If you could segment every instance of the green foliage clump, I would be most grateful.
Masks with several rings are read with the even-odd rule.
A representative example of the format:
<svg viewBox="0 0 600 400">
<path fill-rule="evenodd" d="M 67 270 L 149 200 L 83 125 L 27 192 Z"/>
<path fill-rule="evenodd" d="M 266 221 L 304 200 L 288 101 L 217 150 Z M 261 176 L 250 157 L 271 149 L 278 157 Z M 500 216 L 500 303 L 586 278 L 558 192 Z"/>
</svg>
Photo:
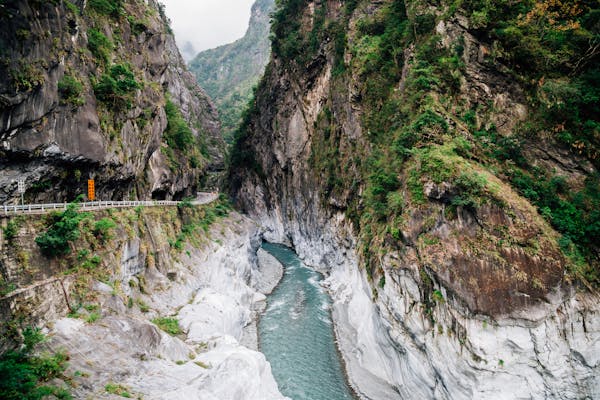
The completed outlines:
<svg viewBox="0 0 600 400">
<path fill-rule="evenodd" d="M 389 214 L 388 209 L 388 205 L 389 193 L 392 193 L 399 188 L 400 183 L 395 172 L 386 167 L 388 166 L 375 162 L 373 170 L 369 177 L 369 182 L 366 200 L 366 206 L 371 209 L 374 217 L 378 220 L 385 220 Z"/>
<path fill-rule="evenodd" d="M 64 2 L 68 10 L 75 16 L 80 15 L 80 11 L 78 7 L 70 1 L 69 0 L 65 0 L 65 2 Z"/>
<path fill-rule="evenodd" d="M 559 243 L 566 254 L 576 261 L 574 267 L 579 275 L 595 285 L 600 285 L 600 271 L 593 266 L 597 264 L 595 251 L 600 240 L 600 177 L 596 174 L 588 177 L 583 188 L 579 190 L 572 190 L 562 176 L 549 176 L 544 170 L 534 169 L 531 174 L 515 168 L 511 172 L 511 183 L 518 189 L 520 193 L 538 207 L 541 213 L 563 236 Z"/>
<path fill-rule="evenodd" d="M 131 105 L 135 90 L 140 88 L 140 85 L 137 81 L 133 72 L 128 64 L 116 64 L 111 66 L 109 72 L 102 75 L 99 82 L 94 85 L 94 91 L 98 99 L 106 104 L 113 109 L 117 109 L 121 107 L 131 108 Z"/>
<path fill-rule="evenodd" d="M 600 68 L 595 67 L 572 79 L 562 78 L 545 81 L 538 91 L 540 118 L 553 133 L 556 140 L 574 152 L 589 159 L 596 167 L 600 167 Z"/>
<path fill-rule="evenodd" d="M 42 85 L 45 81 L 44 73 L 42 69 L 39 65 L 32 63 L 21 63 L 18 69 L 11 69 L 9 72 L 10 77 L 12 78 L 12 82 L 17 92 L 26 91 L 24 92 L 29 92 Z"/>
<path fill-rule="evenodd" d="M 318 54 L 321 47 L 332 38 L 336 57 L 334 67 L 334 73 L 339 74 L 344 71 L 343 56 L 346 43 L 345 24 L 332 22 L 326 18 L 328 11 L 328 6 L 326 2 L 316 4 L 312 19 L 312 29 L 308 32 L 302 32 L 299 15 L 303 13 L 309 2 L 305 0 L 289 0 L 285 1 L 276 1 L 276 11 L 272 14 L 271 29 L 272 51 L 286 63 L 292 62 L 303 66 L 309 63 Z"/>
<path fill-rule="evenodd" d="M 128 388 L 120 384 L 116 384 L 116 383 L 111 382 L 105 385 L 105 390 L 107 393 L 117 395 L 126 398 L 131 398 L 131 394 L 129 393 Z"/>
<path fill-rule="evenodd" d="M 176 318 L 172 317 L 158 317 L 153 319 L 152 318 L 152 322 L 158 326 L 161 329 L 171 335 L 179 335 L 182 331 L 180 327 Z"/>
<path fill-rule="evenodd" d="M 80 236 L 79 224 L 88 214 L 78 212 L 79 206 L 75 202 L 68 205 L 66 210 L 60 213 L 54 213 L 49 216 L 50 225 L 47 231 L 42 233 L 36 237 L 35 241 L 38 245 L 45 256 L 52 257 L 66 255 L 71 252 L 70 243 L 78 239 Z"/>
<path fill-rule="evenodd" d="M 100 61 L 105 64 L 109 62 L 114 45 L 110 39 L 97 29 L 93 28 L 90 28 L 87 33 L 88 41 L 88 48 L 94 57 L 95 57 Z"/>
<path fill-rule="evenodd" d="M 111 239 L 111 230 L 116 227 L 116 223 L 111 219 L 105 217 L 95 222 L 93 229 L 93 234 L 103 243 Z"/>
<path fill-rule="evenodd" d="M 166 98 L 165 111 L 167 118 L 167 128 L 163 134 L 163 138 L 168 146 L 162 148 L 163 153 L 166 155 L 170 162 L 170 167 L 174 170 L 180 167 L 177 157 L 177 153 L 181 154 L 186 157 L 189 164 L 192 168 L 201 167 L 203 158 L 209 154 L 205 145 L 201 138 L 196 138 L 179 109 L 169 98 Z"/>
<path fill-rule="evenodd" d="M 302 38 L 300 32 L 300 24 L 298 16 L 302 13 L 307 4 L 307 0 L 290 0 L 286 1 L 276 0 L 276 11 L 273 13 L 271 27 L 272 34 L 271 38 L 272 42 L 272 51 L 276 54 L 281 56 L 286 59 L 291 59 L 301 53 L 302 49 Z"/>
<path fill-rule="evenodd" d="M 36 329 L 27 328 L 23 331 L 24 343 L 22 349 L 6 351 L 0 358 L 0 398 L 8 400 L 40 400 L 45 398 L 72 399 L 70 393 L 64 388 L 48 384 L 52 379 L 61 378 L 67 366 L 67 354 L 59 352 L 53 355 L 45 353 L 38 355 L 34 354 L 35 346 L 44 340 L 44 336 Z"/>
<path fill-rule="evenodd" d="M 169 245 L 173 248 L 179 250 L 183 249 L 185 241 L 194 237 L 194 233 L 199 229 L 207 232 L 212 224 L 219 219 L 228 215 L 231 207 L 225 196 L 221 195 L 218 201 L 210 204 L 199 207 L 195 207 L 188 201 L 183 202 L 178 205 L 180 214 L 182 214 L 182 219 L 187 220 L 175 240 L 169 239 Z"/>
<path fill-rule="evenodd" d="M 122 14 L 123 10 L 123 0 L 89 0 L 88 7 L 100 14 L 113 17 L 118 17 Z"/>
<path fill-rule="evenodd" d="M 85 100 L 81 97 L 83 90 L 83 84 L 73 76 L 65 74 L 58 83 L 58 89 L 61 96 L 61 103 L 66 103 L 71 104 L 75 106 L 79 106 L 83 104 Z"/>
<path fill-rule="evenodd" d="M 6 282 L 2 279 L 0 279 L 0 297 L 2 297 L 10 293 L 16 289 L 16 285 L 12 283 L 8 283 Z"/>
<path fill-rule="evenodd" d="M 167 117 L 167 129 L 164 134 L 164 138 L 165 138 L 169 147 L 183 151 L 196 143 L 192 132 L 185 120 L 178 107 L 169 99 L 166 100 L 165 110 Z"/>
<path fill-rule="evenodd" d="M 507 0 L 492 2 L 480 0 L 458 2 L 460 12 L 466 15 L 484 38 L 495 46 L 490 58 L 511 67 L 513 75 L 529 90 L 534 112 L 530 122 L 533 131 L 552 132 L 556 141 L 572 151 L 588 158 L 596 167 L 600 167 L 600 120 L 600 71 L 598 67 L 599 55 L 598 49 L 600 14 L 598 8 L 583 0 L 563 1 L 544 0 L 516 4 Z"/>
<path fill-rule="evenodd" d="M 256 102 L 256 89 L 252 95 L 248 103 L 241 116 L 242 122 L 234 132 L 234 136 L 232 150 L 230 156 L 230 163 L 232 167 L 241 167 L 252 170 L 255 173 L 261 178 L 265 177 L 264 169 L 256 159 L 254 152 L 244 147 L 247 146 L 245 142 L 248 137 L 251 130 L 251 122 L 258 114 L 258 106 Z"/>
<path fill-rule="evenodd" d="M 3 228 L 4 238 L 9 242 L 11 242 L 17 235 L 18 234 L 19 222 L 17 219 L 10 219 L 7 224 L 7 226 Z"/>
</svg>

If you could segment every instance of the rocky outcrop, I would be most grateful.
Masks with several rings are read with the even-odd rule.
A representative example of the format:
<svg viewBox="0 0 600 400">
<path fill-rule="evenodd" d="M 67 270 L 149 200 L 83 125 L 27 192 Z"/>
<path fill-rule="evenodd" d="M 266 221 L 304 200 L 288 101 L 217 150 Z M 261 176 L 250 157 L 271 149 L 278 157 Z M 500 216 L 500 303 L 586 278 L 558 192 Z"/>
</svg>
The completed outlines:
<svg viewBox="0 0 600 400">
<path fill-rule="evenodd" d="M 120 213 L 121 224 L 115 228 L 115 235 L 102 249 L 95 248 L 100 260 L 97 266 L 77 267 L 59 273 L 61 263 L 42 258 L 35 265 L 26 267 L 33 282 L 12 280 L 17 289 L 0 298 L 3 322 L 13 324 L 8 327 L 3 324 L 3 347 L 18 326 L 38 326 L 48 335 L 47 348 L 53 351 L 64 350 L 69 356 L 69 368 L 65 375 L 73 377 L 73 395 L 78 398 L 107 398 L 107 385 L 117 386 L 131 395 L 152 399 L 188 398 L 193 399 L 282 399 L 265 357 L 254 348 L 245 347 L 249 336 L 254 335 L 252 342 L 256 344 L 256 310 L 264 304 L 265 296 L 250 285 L 265 285 L 261 279 L 267 276 L 256 263 L 256 252 L 260 243 L 259 230 L 255 223 L 236 213 L 215 222 L 206 231 L 201 229 L 176 252 L 167 241 L 181 223 L 190 223 L 189 215 L 182 220 L 167 210 L 131 211 Z M 17 235 L 4 254 L 15 254 L 35 231 L 35 221 L 22 221 Z M 170 335 L 159 328 L 157 318 L 172 318 L 181 331 Z M 2 272 L 19 272 L 24 266 L 12 258 L 2 258 Z M 51 280 L 39 280 L 44 274 L 52 275 Z M 66 281 L 64 293 L 61 289 L 60 280 Z M 71 319 L 66 317 L 71 301 Z M 267 285 L 274 284 L 270 277 Z"/>
<path fill-rule="evenodd" d="M 187 71 L 157 2 L 69 2 L 7 1 L 0 7 L 2 60 L 0 68 L 0 140 L 2 153 L 0 187 L 0 202 L 13 202 L 18 197 L 17 180 L 25 180 L 27 201 L 69 201 L 85 190 L 86 179 L 95 178 L 97 198 L 110 199 L 137 198 L 180 198 L 194 192 L 199 180 L 209 171 L 223 169 L 223 142 L 220 136 L 217 115 L 210 101 Z M 163 134 L 169 125 L 164 105 L 167 95 L 180 110 L 193 135 L 198 154 L 192 162 L 192 153 L 170 148 Z M 120 76 L 114 66 L 124 67 Z"/>
<path fill-rule="evenodd" d="M 266 295 L 271 294 L 283 276 L 283 266 L 276 258 L 262 248 L 257 251 L 257 267 L 258 265 L 257 273 L 253 275 L 253 286 L 260 292 Z"/>
<path fill-rule="evenodd" d="M 232 192 L 237 204 L 263 226 L 267 240 L 292 245 L 305 262 L 328 273 L 326 283 L 334 300 L 333 311 L 338 341 L 352 385 L 361 397 L 371 399 L 421 398 L 426 399 L 487 399 L 524 397 L 562 399 L 593 398 L 598 396 L 600 361 L 600 332 L 596 294 L 578 290 L 564 279 L 566 261 L 557 244 L 558 233 L 500 176 L 495 176 L 475 158 L 467 160 L 441 145 L 448 138 L 436 137 L 427 158 L 414 155 L 393 177 L 398 180 L 398 197 L 407 200 L 416 193 L 422 196 L 418 203 L 403 202 L 400 221 L 388 219 L 380 232 L 374 232 L 377 221 L 365 215 L 370 194 L 364 192 L 369 179 L 387 166 L 367 163 L 376 151 L 385 152 L 363 127 L 367 112 L 367 90 L 361 81 L 360 70 L 368 68 L 355 60 L 365 48 L 351 46 L 360 22 L 369 29 L 380 29 L 377 10 L 387 2 L 363 3 L 347 22 L 347 44 L 343 57 L 348 68 L 340 74 L 335 38 L 328 36 L 304 65 L 275 52 L 258 92 L 255 107 L 233 154 Z M 486 47 L 457 20 L 431 26 L 441 38 L 441 46 L 454 44 L 453 38 L 460 32 L 466 69 L 460 80 L 460 100 L 480 104 L 495 104 L 491 119 L 505 134 L 528 114 L 522 89 L 499 68 L 492 68 L 482 58 Z M 449 180 L 436 182 L 428 177 L 428 161 L 436 173 L 445 168 L 484 177 L 482 187 L 488 201 L 457 201 L 467 190 Z M 292 19 L 300 24 L 299 35 L 309 32 L 320 7 L 326 7 L 327 19 L 344 25 L 345 10 L 335 3 L 306 2 Z M 437 92 L 427 99 L 449 127 L 470 139 L 465 125 L 436 101 Z M 408 46 L 402 58 L 404 68 L 394 93 L 416 83 L 407 82 L 413 68 L 414 47 Z M 424 128 L 414 134 L 435 135 Z"/>
</svg>

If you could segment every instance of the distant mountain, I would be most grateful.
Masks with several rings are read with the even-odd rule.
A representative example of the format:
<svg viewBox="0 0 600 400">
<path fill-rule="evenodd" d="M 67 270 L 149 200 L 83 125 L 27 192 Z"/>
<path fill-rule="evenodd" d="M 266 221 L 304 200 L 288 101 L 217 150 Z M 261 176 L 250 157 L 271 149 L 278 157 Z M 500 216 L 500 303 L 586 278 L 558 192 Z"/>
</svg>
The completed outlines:
<svg viewBox="0 0 600 400">
<path fill-rule="evenodd" d="M 257 0 L 252 7 L 251 16 L 248 29 L 244 37 L 232 43 L 201 52 L 189 63 L 189 68 L 195 75 L 201 86 L 206 90 L 217 106 L 222 124 L 223 135 L 227 141 L 231 141 L 233 131 L 239 123 L 241 114 L 251 96 L 253 86 L 256 85 L 269 59 L 270 53 L 270 43 L 269 39 L 270 23 L 269 14 L 274 10 L 274 0 Z"/>
</svg>

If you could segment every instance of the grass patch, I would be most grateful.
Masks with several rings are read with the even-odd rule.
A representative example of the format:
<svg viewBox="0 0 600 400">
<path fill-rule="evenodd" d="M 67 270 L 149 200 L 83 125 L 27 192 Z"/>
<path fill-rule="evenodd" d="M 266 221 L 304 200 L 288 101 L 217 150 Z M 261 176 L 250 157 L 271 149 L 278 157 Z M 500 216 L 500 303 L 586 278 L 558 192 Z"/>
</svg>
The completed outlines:
<svg viewBox="0 0 600 400">
<path fill-rule="evenodd" d="M 109 383 L 105 385 L 105 390 L 107 393 L 117 395 L 126 398 L 130 398 L 132 397 L 127 387 L 123 385 L 114 383 L 113 382 L 109 382 Z"/>
<path fill-rule="evenodd" d="M 153 319 L 152 318 L 152 322 L 158 326 L 159 328 L 173 336 L 180 334 L 182 331 L 180 327 L 176 318 L 172 317 L 158 317 Z"/>
</svg>

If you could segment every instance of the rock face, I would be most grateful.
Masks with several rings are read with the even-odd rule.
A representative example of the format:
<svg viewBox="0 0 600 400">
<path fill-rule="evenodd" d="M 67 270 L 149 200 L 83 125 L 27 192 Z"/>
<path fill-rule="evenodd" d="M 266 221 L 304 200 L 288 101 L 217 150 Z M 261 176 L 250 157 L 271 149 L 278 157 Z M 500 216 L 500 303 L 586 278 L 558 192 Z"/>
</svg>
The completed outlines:
<svg viewBox="0 0 600 400">
<path fill-rule="evenodd" d="M 253 93 L 253 88 L 258 82 L 269 59 L 270 49 L 269 33 L 270 29 L 270 14 L 274 8 L 274 0 L 257 0 L 252 7 L 248 30 L 242 38 L 232 43 L 201 52 L 189 63 L 189 67 L 216 105 L 222 122 L 223 136 L 227 139 L 232 139 L 234 131 L 240 123 L 242 113 Z"/>
<path fill-rule="evenodd" d="M 95 178 L 97 198 L 108 199 L 139 198 L 179 198 L 194 192 L 200 179 L 209 171 L 222 169 L 224 146 L 219 134 L 219 123 L 213 106 L 186 68 L 157 2 L 70 2 L 6 1 L 0 7 L 2 60 L 0 64 L 0 138 L 2 157 L 0 164 L 0 202 L 13 202 L 18 197 L 17 180 L 24 180 L 27 188 L 25 195 L 27 201 L 66 201 L 85 191 L 86 178 Z M 169 122 L 174 125 L 173 117 L 165 113 L 165 102 L 168 97 L 180 111 L 193 136 L 188 145 L 199 149 L 188 152 L 165 137 Z"/>
<path fill-rule="evenodd" d="M 54 351 L 62 349 L 69 354 L 69 369 L 65 373 L 74 378 L 73 395 L 77 398 L 108 398 L 106 385 L 118 385 L 133 397 L 142 396 L 149 399 L 284 399 L 271 373 L 270 365 L 256 347 L 245 347 L 248 342 L 257 343 L 255 324 L 256 312 L 264 304 L 265 296 L 250 285 L 275 285 L 276 281 L 258 267 L 256 253 L 260 244 L 259 229 L 253 221 L 236 213 L 215 222 L 206 231 L 202 229 L 178 251 L 173 251 L 166 238 L 175 235 L 173 229 L 183 221 L 163 209 L 141 212 L 139 219 L 131 217 L 137 214 L 130 209 L 118 218 L 123 223 L 115 228 L 115 236 L 101 249 L 95 248 L 102 260 L 95 268 L 106 272 L 103 278 L 109 285 L 81 272 L 61 273 L 59 264 L 42 257 L 24 273 L 20 264 L 11 257 L 2 259 L 3 276 L 7 271 L 29 275 L 34 282 L 12 279 L 17 289 L 0 298 L 2 320 L 44 328 L 49 340 L 47 346 Z M 14 254 L 35 230 L 33 221 L 24 221 L 10 249 L 4 249 L 4 254 Z M 171 318 L 182 332 L 171 335 L 156 326 L 161 322 L 159 318 Z M 81 319 L 65 318 L 69 299 L 76 313 L 82 314 Z M 2 348 L 10 338 L 3 323 Z M 277 264 L 270 271 L 277 276 Z M 76 309 L 76 302 L 84 303 L 83 307 Z M 42 280 L 44 274 L 51 275 L 51 279 Z M 32 261 L 40 255 L 33 251 Z M 66 292 L 61 291 L 62 278 Z"/>
<path fill-rule="evenodd" d="M 594 398 L 600 396 L 600 313 L 595 294 L 577 288 L 565 278 L 566 257 L 557 244 L 559 235 L 509 183 L 507 177 L 485 166 L 485 158 L 461 156 L 451 135 L 473 139 L 467 128 L 457 119 L 453 101 L 469 104 L 495 104 L 481 125 L 494 124 L 506 135 L 531 113 L 521 87 L 504 74 L 503 65 L 484 62 L 486 44 L 478 40 L 461 19 L 430 24 L 441 52 L 461 37 L 463 69 L 454 101 L 440 100 L 441 94 L 432 89 L 425 101 L 413 93 L 422 64 L 417 64 L 419 53 L 413 43 L 395 54 L 401 67 L 391 95 L 401 98 L 390 106 L 404 113 L 403 102 L 422 101 L 429 107 L 426 118 L 404 127 L 425 142 L 412 149 L 395 172 L 384 175 L 394 158 L 379 163 L 371 160 L 388 151 L 370 129 L 377 126 L 373 119 L 388 111 L 382 99 L 374 108 L 370 84 L 377 85 L 376 76 L 367 81 L 364 76 L 376 61 L 367 54 L 376 39 L 364 38 L 359 31 L 384 32 L 385 15 L 397 2 L 362 2 L 354 9 L 337 4 L 307 1 L 284 5 L 275 18 L 288 23 L 275 25 L 274 33 L 288 36 L 274 43 L 274 53 L 232 158 L 231 189 L 237 204 L 265 227 L 265 239 L 292 245 L 305 262 L 329 273 L 326 282 L 334 300 L 334 317 L 338 339 L 352 386 L 361 397 L 369 399 L 453 399 L 542 398 L 563 399 Z M 552 164 L 573 183 L 591 163 L 571 153 L 572 169 Z M 321 44 L 313 51 L 294 53 L 292 38 L 308 37 L 323 35 Z M 527 158 L 534 159 L 530 152 L 552 154 L 554 143 L 524 146 Z M 343 40 L 337 41 L 336 31 L 314 31 L 323 17 L 333 26 L 342 26 Z M 475 196 L 461 182 L 467 175 L 481 180 L 480 191 Z M 383 197 L 383 211 L 374 207 L 381 193 L 372 189 L 373 181 L 391 193 Z M 402 148 L 413 136 L 399 138 L 393 145 Z M 347 44 L 342 52 L 336 43 Z"/>
</svg>

